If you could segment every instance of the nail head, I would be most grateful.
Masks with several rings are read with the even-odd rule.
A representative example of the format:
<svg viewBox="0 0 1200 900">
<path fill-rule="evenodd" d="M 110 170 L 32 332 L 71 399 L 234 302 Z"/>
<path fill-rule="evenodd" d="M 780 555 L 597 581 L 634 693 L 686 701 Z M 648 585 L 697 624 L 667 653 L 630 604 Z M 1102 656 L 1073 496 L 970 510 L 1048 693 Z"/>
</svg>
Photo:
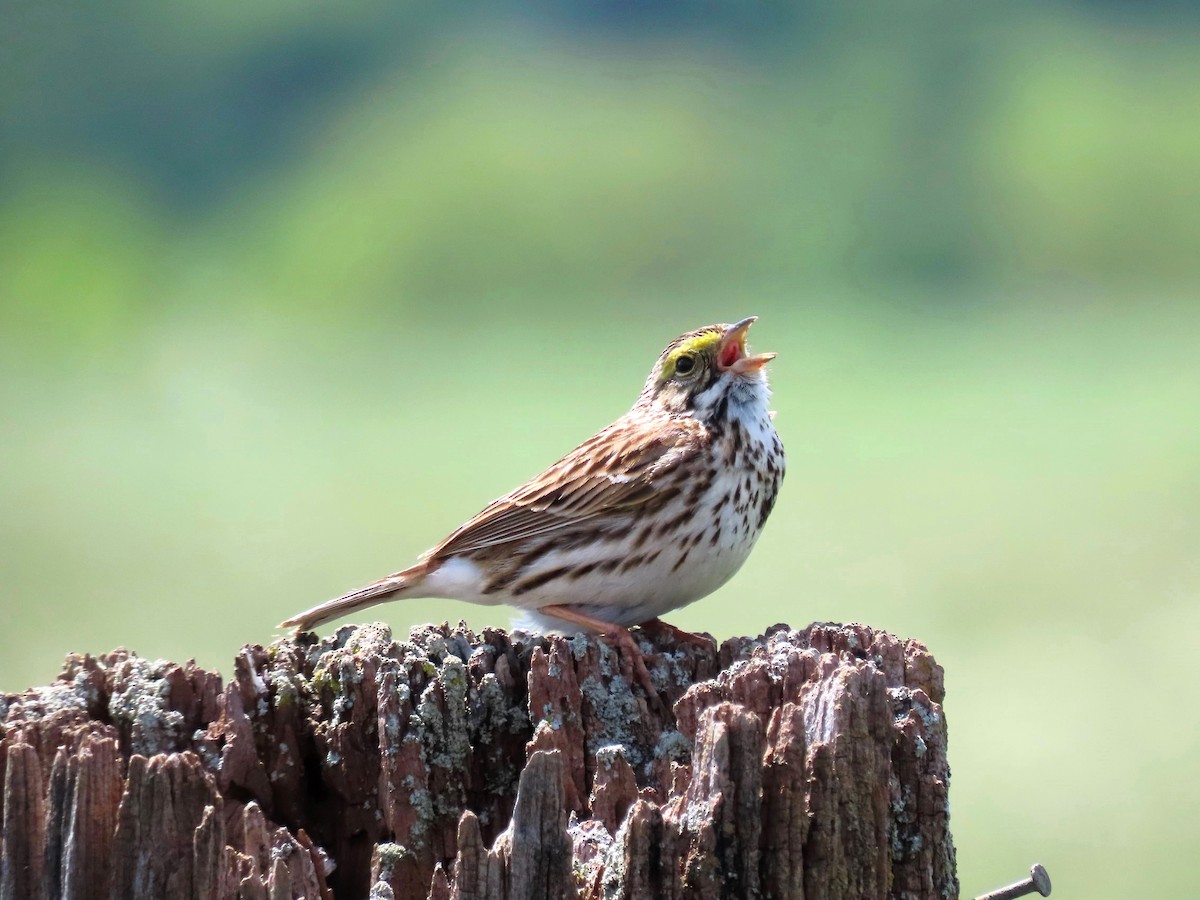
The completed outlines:
<svg viewBox="0 0 1200 900">
<path fill-rule="evenodd" d="M 1034 864 L 1031 868 L 1030 872 L 1031 876 L 1031 882 L 1041 896 L 1045 897 L 1050 895 L 1051 891 L 1051 882 L 1047 870 L 1040 864 Z"/>
</svg>

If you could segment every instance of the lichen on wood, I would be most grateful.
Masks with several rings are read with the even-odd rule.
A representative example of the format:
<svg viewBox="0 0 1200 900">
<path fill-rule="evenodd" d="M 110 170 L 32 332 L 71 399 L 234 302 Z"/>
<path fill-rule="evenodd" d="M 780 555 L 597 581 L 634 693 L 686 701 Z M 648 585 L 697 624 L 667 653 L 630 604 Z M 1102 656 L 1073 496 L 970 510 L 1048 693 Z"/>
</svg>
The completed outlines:
<svg viewBox="0 0 1200 900">
<path fill-rule="evenodd" d="M 631 664 L 603 640 L 424 625 L 399 642 L 381 625 L 346 627 L 322 641 L 310 635 L 242 648 L 228 682 L 198 666 L 146 661 L 129 652 L 70 657 L 58 682 L 0 699 L 0 898 L 364 898 L 613 898 L 956 897 L 958 890 L 950 832 L 942 671 L 922 645 L 862 626 L 818 625 L 795 631 L 783 626 L 709 648 L 635 630 L 658 693 L 649 698 L 634 681 Z"/>
</svg>

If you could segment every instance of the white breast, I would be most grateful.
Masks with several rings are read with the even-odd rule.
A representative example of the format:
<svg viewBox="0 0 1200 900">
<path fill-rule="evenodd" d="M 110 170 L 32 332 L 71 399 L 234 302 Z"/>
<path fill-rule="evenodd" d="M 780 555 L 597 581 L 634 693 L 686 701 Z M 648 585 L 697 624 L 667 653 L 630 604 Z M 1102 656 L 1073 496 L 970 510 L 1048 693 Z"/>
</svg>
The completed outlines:
<svg viewBox="0 0 1200 900">
<path fill-rule="evenodd" d="M 550 582 L 534 591 L 500 600 L 530 611 L 549 604 L 567 604 L 599 619 L 627 626 L 647 621 L 706 596 L 728 581 L 748 558 L 775 499 L 784 470 L 783 449 L 764 404 L 760 410 L 749 404 L 733 408 L 733 422 L 727 427 L 740 430 L 740 437 L 725 436 L 717 440 L 728 460 L 694 509 L 686 491 L 656 515 L 682 523 L 678 533 L 652 543 L 636 541 L 640 528 L 632 524 L 615 543 L 604 541 L 592 546 L 548 555 L 536 566 L 540 572 L 566 565 L 597 563 L 599 567 L 582 578 Z M 623 564 L 649 555 L 653 558 L 627 567 Z"/>
</svg>

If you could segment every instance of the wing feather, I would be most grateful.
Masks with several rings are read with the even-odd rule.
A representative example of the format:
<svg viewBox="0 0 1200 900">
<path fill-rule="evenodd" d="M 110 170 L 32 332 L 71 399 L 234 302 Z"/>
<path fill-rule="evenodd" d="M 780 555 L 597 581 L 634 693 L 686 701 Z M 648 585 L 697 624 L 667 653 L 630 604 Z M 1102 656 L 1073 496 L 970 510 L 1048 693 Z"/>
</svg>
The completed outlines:
<svg viewBox="0 0 1200 900">
<path fill-rule="evenodd" d="M 680 419 L 655 428 L 623 418 L 607 427 L 533 479 L 502 498 L 497 499 L 426 554 L 426 559 L 439 559 L 576 529 L 608 513 L 652 503 L 663 492 L 663 477 L 697 455 L 707 440 L 707 431 L 696 421 Z"/>
</svg>

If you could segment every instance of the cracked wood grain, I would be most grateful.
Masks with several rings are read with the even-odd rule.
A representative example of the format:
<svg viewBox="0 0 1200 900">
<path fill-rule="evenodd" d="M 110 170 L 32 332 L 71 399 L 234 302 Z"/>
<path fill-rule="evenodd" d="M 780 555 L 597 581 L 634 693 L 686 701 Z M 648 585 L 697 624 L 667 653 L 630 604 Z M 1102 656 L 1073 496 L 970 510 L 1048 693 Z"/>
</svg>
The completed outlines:
<svg viewBox="0 0 1200 900">
<path fill-rule="evenodd" d="M 227 682 L 195 665 L 146 660 L 126 651 L 70 658 L 57 683 L 0 698 L 0 900 L 11 898 L 241 898 L 497 900 L 536 898 L 729 898 L 956 897 L 959 891 L 949 828 L 943 672 L 923 646 L 864 626 L 820 624 L 796 631 L 782 626 L 711 649 L 636 631 L 659 696 L 648 697 L 629 678 L 630 666 L 604 641 L 426 625 L 397 641 L 384 626 L 346 627 L 322 641 L 310 635 L 242 649 Z"/>
</svg>

